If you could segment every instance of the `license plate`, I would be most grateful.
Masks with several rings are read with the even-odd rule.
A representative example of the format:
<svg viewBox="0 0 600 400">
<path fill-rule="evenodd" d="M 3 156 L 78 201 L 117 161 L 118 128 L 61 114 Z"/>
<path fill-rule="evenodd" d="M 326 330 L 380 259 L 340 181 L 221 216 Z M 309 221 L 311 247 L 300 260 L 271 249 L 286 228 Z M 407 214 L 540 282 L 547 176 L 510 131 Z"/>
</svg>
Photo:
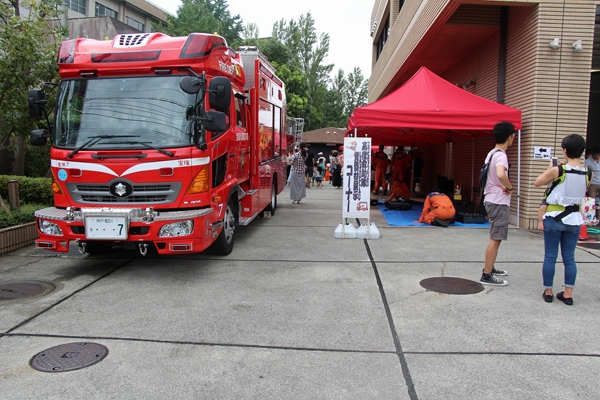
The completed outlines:
<svg viewBox="0 0 600 400">
<path fill-rule="evenodd" d="M 91 239 L 103 239 L 120 240 L 127 239 L 128 233 L 127 219 L 123 216 L 85 216 L 85 228 L 86 238 Z"/>
</svg>

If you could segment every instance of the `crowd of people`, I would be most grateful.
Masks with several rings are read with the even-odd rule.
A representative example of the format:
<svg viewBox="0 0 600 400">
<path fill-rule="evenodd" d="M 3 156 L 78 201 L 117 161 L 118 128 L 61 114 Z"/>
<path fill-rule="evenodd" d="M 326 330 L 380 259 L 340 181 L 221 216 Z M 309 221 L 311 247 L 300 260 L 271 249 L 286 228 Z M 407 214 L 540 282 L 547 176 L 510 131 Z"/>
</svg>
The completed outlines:
<svg viewBox="0 0 600 400">
<path fill-rule="evenodd" d="M 561 141 L 562 159 L 549 165 L 548 169 L 538 176 L 534 183 L 536 187 L 548 186 L 538 212 L 538 229 L 544 230 L 544 259 L 542 267 L 542 278 L 544 289 L 542 296 L 545 302 L 552 302 L 555 297 L 567 305 L 573 305 L 573 290 L 577 274 L 577 268 L 574 255 L 581 227 L 585 222 L 579 208 L 585 197 L 600 198 L 600 147 L 586 148 L 585 138 L 576 134 L 570 134 Z M 483 194 L 485 211 L 490 224 L 488 244 L 485 251 L 485 261 L 480 281 L 484 285 L 503 286 L 509 284 L 499 276 L 507 276 L 507 272 L 495 266 L 501 242 L 507 240 L 510 217 L 510 207 L 513 188 L 508 172 L 509 164 L 506 152 L 513 143 L 516 132 L 511 122 L 500 122 L 493 127 L 495 146 L 488 154 L 485 161 L 489 166 Z M 301 143 L 288 158 L 288 182 L 291 200 L 298 205 L 306 196 L 306 189 L 312 187 L 321 188 L 324 181 L 337 188 L 342 187 L 343 147 L 332 151 L 327 159 L 321 151 L 316 156 L 310 149 L 310 144 Z M 412 161 L 411 155 L 400 146 L 390 159 L 384 151 L 384 145 L 379 145 L 379 151 L 372 154 L 372 192 L 378 195 L 381 189 L 385 195 L 391 194 L 387 201 L 409 199 L 411 193 L 407 185 L 409 168 Z M 447 222 L 456 212 L 452 200 L 438 190 L 434 190 L 426 196 L 423 210 L 418 222 L 447 227 Z M 554 295 L 553 288 L 555 268 L 559 247 L 564 265 L 564 290 Z M 585 150 L 585 162 L 580 161 Z"/>
</svg>

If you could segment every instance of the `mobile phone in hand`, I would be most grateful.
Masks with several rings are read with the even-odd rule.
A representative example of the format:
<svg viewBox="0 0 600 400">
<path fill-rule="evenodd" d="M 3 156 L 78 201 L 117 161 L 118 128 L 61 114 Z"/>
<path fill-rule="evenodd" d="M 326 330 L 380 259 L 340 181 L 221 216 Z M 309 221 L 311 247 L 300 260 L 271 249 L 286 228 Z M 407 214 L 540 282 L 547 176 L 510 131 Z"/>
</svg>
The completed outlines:
<svg viewBox="0 0 600 400">
<path fill-rule="evenodd" d="M 553 167 L 558 166 L 558 161 L 557 157 L 552 157 L 551 160 L 552 161 L 552 165 Z"/>
</svg>

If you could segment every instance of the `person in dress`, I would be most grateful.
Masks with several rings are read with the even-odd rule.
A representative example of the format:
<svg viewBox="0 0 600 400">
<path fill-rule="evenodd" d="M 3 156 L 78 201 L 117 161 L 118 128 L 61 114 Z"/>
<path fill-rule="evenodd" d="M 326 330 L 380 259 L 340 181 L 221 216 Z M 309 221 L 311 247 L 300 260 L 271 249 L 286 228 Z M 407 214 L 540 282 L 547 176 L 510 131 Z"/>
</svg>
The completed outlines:
<svg viewBox="0 0 600 400">
<path fill-rule="evenodd" d="M 290 173 L 291 178 L 290 185 L 290 198 L 294 204 L 300 204 L 302 199 L 306 197 L 306 189 L 305 170 L 306 166 L 305 162 L 307 153 L 305 149 L 299 150 L 301 149 L 296 148 L 293 155 L 290 158 L 292 166 Z"/>
</svg>

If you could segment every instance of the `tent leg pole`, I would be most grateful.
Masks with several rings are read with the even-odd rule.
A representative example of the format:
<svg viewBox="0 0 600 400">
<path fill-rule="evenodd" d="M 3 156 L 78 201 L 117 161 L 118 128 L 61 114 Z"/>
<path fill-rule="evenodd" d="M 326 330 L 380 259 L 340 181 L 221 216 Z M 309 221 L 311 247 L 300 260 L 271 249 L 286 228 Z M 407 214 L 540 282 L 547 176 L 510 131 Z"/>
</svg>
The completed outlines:
<svg viewBox="0 0 600 400">
<path fill-rule="evenodd" d="M 474 162 L 475 150 L 475 139 L 473 136 L 472 141 L 472 154 L 471 181 L 471 188 L 470 193 L 471 191 L 470 199 L 472 203 L 474 199 L 473 187 L 474 189 L 474 172 L 475 166 Z"/>
<path fill-rule="evenodd" d="M 521 130 L 518 130 L 518 155 L 517 178 L 517 209 L 516 218 L 517 218 L 516 225 L 518 229 L 520 226 L 520 209 L 521 175 Z"/>
</svg>

